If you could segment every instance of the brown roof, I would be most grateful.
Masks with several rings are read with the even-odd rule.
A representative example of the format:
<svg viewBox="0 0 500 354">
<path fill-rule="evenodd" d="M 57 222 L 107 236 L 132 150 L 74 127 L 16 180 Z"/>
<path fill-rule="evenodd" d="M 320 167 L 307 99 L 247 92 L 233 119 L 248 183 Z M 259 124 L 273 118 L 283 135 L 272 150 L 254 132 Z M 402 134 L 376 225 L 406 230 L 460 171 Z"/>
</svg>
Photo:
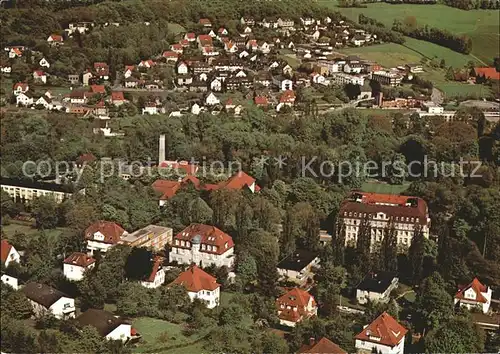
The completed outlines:
<svg viewBox="0 0 500 354">
<path fill-rule="evenodd" d="M 396 346 L 407 333 L 407 329 L 398 323 L 395 319 L 385 312 L 384 312 L 359 333 L 355 338 L 359 340 L 371 342 L 380 344 L 392 347 Z"/>
<path fill-rule="evenodd" d="M 161 268 L 162 264 L 164 260 L 162 257 L 155 257 L 153 265 L 151 274 L 150 275 L 145 281 L 150 282 L 154 282 L 157 273 Z"/>
<path fill-rule="evenodd" d="M 0 259 L 2 263 L 5 263 L 7 259 L 9 254 L 12 247 L 7 240 L 3 239 L 1 240 L 0 251 Z"/>
<path fill-rule="evenodd" d="M 298 351 L 298 353 L 333 354 L 347 354 L 347 352 L 342 349 L 336 344 L 323 336 L 319 341 L 313 341 L 308 344 L 302 345 Z"/>
<path fill-rule="evenodd" d="M 66 264 L 77 265 L 75 266 L 85 267 L 85 268 L 94 263 L 96 260 L 90 256 L 84 253 L 79 252 L 75 252 L 72 254 L 64 260 L 64 263 Z"/>
<path fill-rule="evenodd" d="M 61 298 L 64 297 L 69 297 L 60 291 L 49 286 L 48 285 L 34 282 L 30 282 L 24 286 L 21 290 L 26 296 L 27 298 L 40 304 L 47 308 L 51 306 Z"/>
<path fill-rule="evenodd" d="M 99 232 L 104 235 L 104 243 L 115 244 L 119 242 L 121 237 L 125 231 L 122 227 L 117 224 L 113 222 L 105 221 L 98 221 L 89 226 L 85 231 L 85 238 L 88 240 L 94 240 L 94 233 Z"/>
<path fill-rule="evenodd" d="M 309 303 L 311 299 L 314 307 L 316 304 L 314 297 L 306 291 L 299 288 L 293 288 L 285 294 L 280 297 L 276 300 L 276 306 L 279 312 L 280 310 L 279 317 L 281 319 L 296 322 L 300 321 L 304 315 L 307 315 L 305 309 Z M 290 309 L 287 309 L 287 305 L 291 307 Z"/>
<path fill-rule="evenodd" d="M 99 334 L 104 337 L 110 333 L 122 324 L 128 324 L 124 319 L 115 317 L 112 313 L 103 310 L 95 309 L 88 309 L 88 310 L 79 315 L 75 320 L 81 327 L 90 326 L 96 328 Z"/>
<path fill-rule="evenodd" d="M 499 72 L 493 67 L 476 67 L 478 68 L 474 68 L 474 70 L 476 74 L 476 76 L 484 76 L 484 77 L 489 79 L 500 80 L 500 72 Z"/>
<path fill-rule="evenodd" d="M 216 278 L 207 273 L 194 264 L 188 269 L 180 274 L 170 285 L 177 284 L 185 287 L 188 292 L 198 292 L 201 290 L 207 290 L 212 291 L 220 287 L 220 284 L 217 283 Z"/>
<path fill-rule="evenodd" d="M 482 303 L 486 303 L 487 299 L 481 294 L 487 292 L 487 287 L 483 284 L 476 278 L 474 278 L 472 282 L 468 285 L 463 287 L 460 287 L 460 289 L 455 296 L 456 299 L 462 299 L 470 301 L 474 301 Z M 472 288 L 476 294 L 476 299 L 471 299 L 465 298 L 464 294 L 464 292 Z"/>
<path fill-rule="evenodd" d="M 198 242 L 205 245 L 216 246 L 216 250 L 211 251 L 199 249 L 202 252 L 217 254 L 222 254 L 233 247 L 234 247 L 234 243 L 232 237 L 222 231 L 214 226 L 203 224 L 192 224 L 180 232 L 173 239 L 187 241 L 190 243 Z M 184 248 L 190 249 L 192 246 L 184 246 Z M 175 245 L 175 247 L 181 247 L 183 246 Z"/>
</svg>

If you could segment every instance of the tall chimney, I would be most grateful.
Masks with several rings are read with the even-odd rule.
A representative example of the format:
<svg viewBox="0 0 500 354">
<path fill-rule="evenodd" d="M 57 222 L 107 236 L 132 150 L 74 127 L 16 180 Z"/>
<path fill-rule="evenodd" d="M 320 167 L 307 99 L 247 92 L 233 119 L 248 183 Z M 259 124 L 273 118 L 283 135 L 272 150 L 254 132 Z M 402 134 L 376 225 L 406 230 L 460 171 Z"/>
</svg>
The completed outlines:
<svg viewBox="0 0 500 354">
<path fill-rule="evenodd" d="M 161 163 L 165 161 L 165 135 L 163 134 L 161 134 L 159 138 L 159 158 L 158 165 L 160 166 Z"/>
</svg>

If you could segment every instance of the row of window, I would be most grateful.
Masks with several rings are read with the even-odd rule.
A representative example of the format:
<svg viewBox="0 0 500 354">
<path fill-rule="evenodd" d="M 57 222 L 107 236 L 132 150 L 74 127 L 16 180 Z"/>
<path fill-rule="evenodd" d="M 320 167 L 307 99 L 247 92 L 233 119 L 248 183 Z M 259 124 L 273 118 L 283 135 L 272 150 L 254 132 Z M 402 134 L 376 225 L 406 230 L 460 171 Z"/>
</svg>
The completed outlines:
<svg viewBox="0 0 500 354">
<path fill-rule="evenodd" d="M 371 214 L 364 213 L 350 212 L 344 212 L 344 216 L 349 217 L 370 217 L 373 215 Z M 397 221 L 406 222 L 410 222 L 414 223 L 419 221 L 419 218 L 411 217 L 402 217 L 396 216 L 395 219 Z M 384 219 L 385 214 L 380 214 L 379 218 Z M 377 215 L 375 215 L 375 218 L 377 218 Z"/>
</svg>

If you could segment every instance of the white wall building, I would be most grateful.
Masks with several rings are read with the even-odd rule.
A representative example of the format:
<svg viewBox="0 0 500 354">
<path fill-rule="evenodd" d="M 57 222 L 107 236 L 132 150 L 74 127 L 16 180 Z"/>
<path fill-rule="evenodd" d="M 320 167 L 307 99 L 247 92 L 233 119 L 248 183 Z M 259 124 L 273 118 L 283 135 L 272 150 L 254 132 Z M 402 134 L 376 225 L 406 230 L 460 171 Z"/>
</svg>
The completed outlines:
<svg viewBox="0 0 500 354">
<path fill-rule="evenodd" d="M 145 280 L 140 282 L 142 286 L 146 287 L 147 288 L 157 288 L 164 284 L 165 280 L 165 270 L 162 265 L 163 261 L 163 258 L 158 257 L 160 258 L 155 259 L 153 264 L 153 268 L 151 273 L 149 277 Z"/>
<path fill-rule="evenodd" d="M 117 224 L 113 222 L 103 221 L 98 221 L 89 226 L 85 231 L 85 238 L 87 242 L 87 248 L 88 252 L 92 255 L 97 251 L 102 253 L 106 253 L 109 248 L 119 243 L 121 239 L 121 237 L 128 233 Z"/>
<path fill-rule="evenodd" d="M 472 282 L 468 285 L 460 289 L 457 293 L 454 298 L 454 304 L 460 306 L 465 307 L 470 310 L 475 308 L 479 309 L 484 313 L 488 313 L 491 303 L 492 293 L 492 289 L 488 287 L 483 284 L 475 277 Z"/>
<path fill-rule="evenodd" d="M 285 294 L 280 297 L 276 300 L 276 306 L 280 324 L 289 327 L 295 327 L 297 323 L 313 316 L 316 316 L 318 307 L 313 296 L 306 291 L 299 288 L 293 288 Z"/>
<path fill-rule="evenodd" d="M 217 283 L 216 278 L 207 273 L 195 265 L 180 274 L 170 285 L 180 285 L 186 288 L 188 295 L 191 300 L 198 299 L 203 300 L 208 308 L 213 308 L 219 305 L 220 301 L 220 285 Z"/>
<path fill-rule="evenodd" d="M 355 347 L 358 353 L 372 353 L 375 351 L 382 354 L 404 354 L 404 341 L 407 329 L 402 326 L 393 318 L 388 313 L 384 312 L 370 324 L 364 327 L 364 328 L 355 338 Z"/>
<path fill-rule="evenodd" d="M 21 290 L 26 296 L 32 305 L 35 316 L 41 316 L 44 314 L 49 313 L 60 319 L 75 318 L 75 303 L 74 299 L 69 297 L 61 292 L 47 285 L 39 283 L 32 282 L 24 286 Z"/>
<path fill-rule="evenodd" d="M 93 309 L 89 309 L 76 318 L 75 321 L 81 329 L 86 326 L 95 327 L 100 335 L 107 340 L 119 340 L 126 343 L 132 336 L 132 328 L 130 323 L 119 317 L 115 316 L 111 313 L 103 310 Z"/>
<path fill-rule="evenodd" d="M 3 239 L 2 238 L 0 247 L 1 255 L 0 259 L 2 264 L 6 267 L 8 267 L 11 262 L 20 263 L 20 255 L 18 251 L 5 239 Z"/>
<path fill-rule="evenodd" d="M 78 281 L 83 280 L 84 272 L 91 269 L 95 267 L 95 259 L 91 257 L 84 253 L 75 252 L 65 259 L 63 265 L 63 273 L 66 278 L 72 281 Z"/>
<path fill-rule="evenodd" d="M 363 304 L 367 303 L 368 301 L 377 302 L 388 302 L 390 298 L 390 294 L 398 285 L 398 278 L 394 276 L 394 274 L 386 272 L 381 272 L 377 273 L 368 273 L 356 288 L 356 298 L 358 303 Z"/>
</svg>

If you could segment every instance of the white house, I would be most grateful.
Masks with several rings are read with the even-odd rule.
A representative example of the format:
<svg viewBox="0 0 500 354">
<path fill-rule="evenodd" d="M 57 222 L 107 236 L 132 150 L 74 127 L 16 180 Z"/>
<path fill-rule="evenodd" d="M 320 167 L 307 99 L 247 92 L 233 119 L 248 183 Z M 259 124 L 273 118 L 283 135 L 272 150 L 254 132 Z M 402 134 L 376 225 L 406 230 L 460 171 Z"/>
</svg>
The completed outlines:
<svg viewBox="0 0 500 354">
<path fill-rule="evenodd" d="M 320 260 L 318 254 L 305 250 L 297 249 L 296 251 L 283 259 L 277 264 L 277 270 L 281 277 L 287 280 L 298 282 L 302 282 L 313 276 L 312 272 L 314 267 L 318 267 Z"/>
<path fill-rule="evenodd" d="M 196 115 L 200 114 L 201 110 L 201 107 L 196 103 L 195 102 L 191 108 L 191 113 L 195 115 Z"/>
<path fill-rule="evenodd" d="M 279 320 L 281 325 L 291 327 L 295 327 L 297 323 L 313 316 L 316 316 L 318 307 L 313 296 L 306 291 L 299 288 L 293 288 L 276 300 L 276 306 Z"/>
<path fill-rule="evenodd" d="M 186 63 L 184 62 L 180 62 L 177 68 L 177 73 L 181 75 L 183 75 L 188 74 L 189 70 L 189 69 Z"/>
<path fill-rule="evenodd" d="M 361 352 L 371 353 L 375 351 L 382 354 L 404 354 L 404 341 L 407 329 L 398 323 L 395 319 L 385 312 L 384 312 L 370 324 L 364 327 L 364 328 L 355 338 L 355 347 L 358 353 Z"/>
<path fill-rule="evenodd" d="M 69 297 L 63 293 L 47 285 L 39 283 L 32 282 L 24 286 L 21 290 L 26 296 L 32 305 L 35 316 L 41 316 L 44 314 L 49 313 L 60 319 L 75 318 L 75 303 L 74 299 Z"/>
<path fill-rule="evenodd" d="M 126 343 L 132 336 L 132 325 L 120 317 L 115 316 L 111 313 L 103 310 L 95 309 L 89 309 L 78 316 L 75 321 L 81 329 L 86 326 L 90 326 L 95 327 L 100 335 L 107 340 L 119 340 Z"/>
<path fill-rule="evenodd" d="M 1 263 L 6 267 L 8 267 L 8 266 L 11 262 L 20 263 L 20 255 L 18 251 L 5 239 L 1 239 L 0 253 L 1 257 L 0 258 Z"/>
<path fill-rule="evenodd" d="M 170 285 L 179 285 L 185 287 L 191 300 L 198 299 L 203 300 L 208 308 L 214 308 L 218 306 L 220 301 L 220 285 L 217 283 L 216 278 L 205 272 L 196 265 L 192 265 L 190 268 L 180 274 Z"/>
<path fill-rule="evenodd" d="M 282 91 L 293 90 L 293 82 L 292 80 L 285 77 L 278 76 L 274 76 L 273 79 L 273 84 L 279 88 L 281 92 Z"/>
<path fill-rule="evenodd" d="M 1 276 L 1 282 L 6 285 L 10 286 L 12 289 L 17 290 L 19 289 L 19 279 L 14 276 L 10 275 L 6 273 L 2 273 Z"/>
<path fill-rule="evenodd" d="M 95 267 L 96 260 L 84 253 L 75 252 L 65 259 L 63 265 L 63 273 L 66 278 L 73 281 L 78 281 L 83 280 L 84 272 L 91 269 Z"/>
<path fill-rule="evenodd" d="M 258 50 L 264 54 L 268 54 L 270 51 L 270 45 L 266 42 L 264 41 L 259 43 Z"/>
<path fill-rule="evenodd" d="M 202 224 L 192 224 L 186 228 L 175 236 L 172 245 L 172 249 L 170 253 L 170 261 L 175 261 L 181 264 L 196 264 L 202 266 L 206 266 L 213 264 L 219 267 L 224 265 L 230 268 L 234 265 L 234 242 L 230 236 L 214 226 Z"/>
<path fill-rule="evenodd" d="M 88 252 L 92 255 L 97 251 L 104 253 L 111 247 L 119 243 L 123 235 L 127 232 L 117 224 L 113 222 L 103 221 L 98 221 L 89 226 L 85 231 L 84 235 L 87 242 L 87 248 Z"/>
<path fill-rule="evenodd" d="M 53 34 L 48 37 L 47 42 L 51 45 L 59 45 L 63 44 L 63 38 L 61 35 Z"/>
<path fill-rule="evenodd" d="M 157 107 L 155 103 L 147 103 L 143 109 L 142 108 L 142 112 L 143 116 L 145 114 L 154 115 L 159 114 Z"/>
<path fill-rule="evenodd" d="M 13 88 L 13 94 L 16 95 L 20 94 L 21 93 L 25 93 L 29 91 L 29 85 L 26 83 L 21 83 L 19 82 L 15 84 Z"/>
<path fill-rule="evenodd" d="M 12 69 L 10 65 L 5 65 L 7 66 L 0 66 L 0 71 L 1 73 L 5 73 L 7 74 L 11 73 Z"/>
<path fill-rule="evenodd" d="M 88 86 L 89 85 L 89 81 L 93 76 L 93 75 L 90 71 L 86 71 L 82 76 L 82 81 L 84 86 Z"/>
<path fill-rule="evenodd" d="M 367 303 L 368 301 L 377 302 L 385 302 L 389 301 L 389 296 L 392 290 L 398 286 L 398 278 L 394 276 L 394 274 L 387 272 L 379 272 L 377 273 L 370 273 L 366 275 L 356 288 L 356 296 L 358 303 L 363 304 Z"/>
<path fill-rule="evenodd" d="M 21 93 L 16 96 L 16 104 L 19 106 L 29 106 L 33 104 L 34 102 L 32 95 L 30 93 L 26 92 L 27 93 Z"/>
<path fill-rule="evenodd" d="M 466 307 L 467 309 L 478 308 L 484 313 L 488 313 L 491 303 L 492 293 L 492 289 L 488 287 L 483 284 L 475 277 L 472 282 L 466 286 L 460 288 L 454 298 L 455 305 Z"/>
<path fill-rule="evenodd" d="M 34 102 L 35 106 L 37 105 L 41 105 L 46 109 L 50 109 L 52 100 L 48 97 L 45 95 L 41 96 Z"/>
<path fill-rule="evenodd" d="M 157 288 L 164 284 L 165 280 L 165 270 L 162 266 L 163 260 L 163 258 L 159 257 L 154 260 L 152 271 L 149 277 L 143 281 L 140 282 L 142 286 L 146 287 L 147 288 Z"/>
<path fill-rule="evenodd" d="M 220 100 L 216 97 L 214 93 L 210 92 L 207 97 L 206 96 L 205 103 L 208 105 L 215 105 L 220 103 Z"/>
<path fill-rule="evenodd" d="M 44 58 L 42 58 L 39 62 L 39 64 L 41 67 L 50 68 L 50 63 Z"/>
<path fill-rule="evenodd" d="M 210 84 L 210 87 L 212 91 L 220 92 L 222 89 L 222 83 L 220 79 L 216 78 L 212 80 Z"/>
</svg>

